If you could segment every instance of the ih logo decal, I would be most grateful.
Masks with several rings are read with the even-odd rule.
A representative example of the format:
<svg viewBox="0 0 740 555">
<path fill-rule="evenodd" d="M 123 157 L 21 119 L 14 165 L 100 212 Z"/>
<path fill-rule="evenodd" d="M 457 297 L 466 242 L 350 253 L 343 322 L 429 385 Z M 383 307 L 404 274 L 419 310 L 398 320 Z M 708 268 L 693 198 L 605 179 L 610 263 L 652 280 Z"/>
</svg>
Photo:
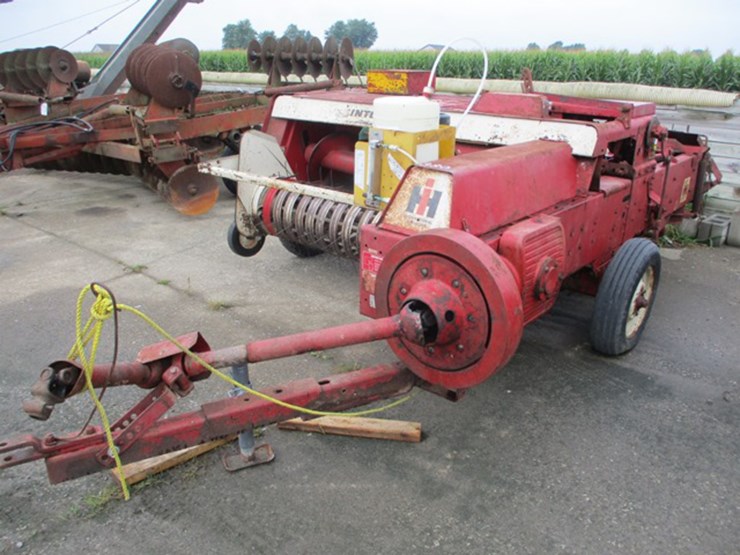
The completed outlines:
<svg viewBox="0 0 740 555">
<path fill-rule="evenodd" d="M 408 213 L 418 216 L 433 219 L 435 215 L 441 199 L 443 192 L 434 189 L 434 179 L 429 178 L 424 185 L 417 185 L 413 188 L 406 211 Z"/>
</svg>

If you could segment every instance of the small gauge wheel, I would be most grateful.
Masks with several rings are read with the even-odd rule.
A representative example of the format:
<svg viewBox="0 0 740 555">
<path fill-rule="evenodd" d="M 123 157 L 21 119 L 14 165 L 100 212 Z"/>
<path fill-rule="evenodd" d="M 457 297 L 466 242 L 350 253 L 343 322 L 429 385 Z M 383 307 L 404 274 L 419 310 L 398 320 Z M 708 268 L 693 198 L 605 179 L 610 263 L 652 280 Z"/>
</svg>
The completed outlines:
<svg viewBox="0 0 740 555">
<path fill-rule="evenodd" d="M 243 257 L 250 257 L 255 255 L 263 248 L 265 241 L 265 236 L 261 236 L 251 239 L 241 235 L 236 225 L 236 222 L 232 222 L 227 233 L 227 242 L 231 251 L 236 254 Z"/>
</svg>

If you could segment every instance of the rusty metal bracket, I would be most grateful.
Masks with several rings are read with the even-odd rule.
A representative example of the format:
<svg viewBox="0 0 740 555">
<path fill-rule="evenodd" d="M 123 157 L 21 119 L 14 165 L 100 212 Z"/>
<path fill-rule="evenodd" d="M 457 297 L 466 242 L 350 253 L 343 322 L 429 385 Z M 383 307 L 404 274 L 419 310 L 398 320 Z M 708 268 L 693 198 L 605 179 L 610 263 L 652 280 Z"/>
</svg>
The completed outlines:
<svg viewBox="0 0 740 555">
<path fill-rule="evenodd" d="M 142 401 L 141 405 L 155 406 L 143 420 L 133 408 L 117 423 L 116 444 L 120 449 L 120 458 L 125 464 L 244 431 L 256 426 L 262 426 L 296 417 L 299 413 L 295 410 L 249 394 L 219 400 L 202 405 L 198 410 L 164 419 L 156 416 L 174 397 L 167 393 L 168 388 L 162 384 L 163 398 L 157 398 L 154 391 Z M 417 384 L 418 378 L 400 364 L 386 364 L 319 379 L 303 379 L 264 389 L 263 393 L 274 397 L 286 403 L 315 410 L 342 411 L 407 393 Z M 7 468 L 45 458 L 50 482 L 57 483 L 111 468 L 110 456 L 104 434 L 100 427 L 90 426 L 82 434 L 48 435 L 42 439 L 31 435 L 0 441 L 0 469 Z M 127 432 L 131 433 L 130 439 L 124 436 Z"/>
<path fill-rule="evenodd" d="M 162 383 L 130 409 L 110 427 L 119 454 L 124 453 L 162 416 L 174 405 L 177 399 L 177 395 L 166 383 Z M 96 454 L 96 458 L 102 466 L 112 467 L 115 463 L 107 445 Z"/>
</svg>

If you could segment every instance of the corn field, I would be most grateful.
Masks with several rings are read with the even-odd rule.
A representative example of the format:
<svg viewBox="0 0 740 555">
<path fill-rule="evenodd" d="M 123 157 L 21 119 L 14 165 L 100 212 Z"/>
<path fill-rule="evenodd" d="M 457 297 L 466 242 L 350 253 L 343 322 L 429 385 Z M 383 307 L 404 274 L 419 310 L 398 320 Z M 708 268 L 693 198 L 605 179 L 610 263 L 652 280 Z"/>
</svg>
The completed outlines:
<svg viewBox="0 0 740 555">
<path fill-rule="evenodd" d="M 565 52 L 554 51 L 496 51 L 488 53 L 489 67 L 487 79 L 519 79 L 523 67 L 530 67 L 535 80 L 563 82 L 574 81 L 591 81 L 640 84 L 684 88 L 699 88 L 726 91 L 740 91 L 740 57 L 728 53 L 714 61 L 709 54 L 677 53 L 671 51 L 656 53 L 645 51 L 635 55 L 625 51 Z M 432 52 L 367 52 L 358 53 L 356 60 L 360 73 L 365 73 L 369 69 L 387 69 L 398 67 L 413 69 L 430 68 L 436 55 Z M 482 54 L 473 52 L 448 52 L 441 60 L 438 71 L 439 77 L 480 78 L 483 66 Z"/>
<path fill-rule="evenodd" d="M 520 51 L 489 51 L 488 79 L 519 79 L 523 67 L 530 67 L 535 80 L 564 82 L 571 81 L 591 81 L 640 84 L 684 88 L 698 88 L 725 91 L 740 91 L 740 57 L 729 52 L 714 60 L 709 53 L 678 53 L 671 51 L 656 53 L 649 51 L 633 54 L 626 51 L 586 51 L 576 52 L 524 50 Z M 364 74 L 370 69 L 430 69 L 436 56 L 436 52 L 406 51 L 355 51 L 358 72 Z M 482 55 L 477 52 L 447 51 L 438 68 L 438 77 L 467 78 L 480 78 L 483 66 Z M 230 72 L 248 72 L 244 50 L 201 51 L 200 67 L 205 71 Z M 105 60 L 105 55 L 77 54 L 78 58 L 88 61 L 92 67 L 100 67 Z"/>
</svg>

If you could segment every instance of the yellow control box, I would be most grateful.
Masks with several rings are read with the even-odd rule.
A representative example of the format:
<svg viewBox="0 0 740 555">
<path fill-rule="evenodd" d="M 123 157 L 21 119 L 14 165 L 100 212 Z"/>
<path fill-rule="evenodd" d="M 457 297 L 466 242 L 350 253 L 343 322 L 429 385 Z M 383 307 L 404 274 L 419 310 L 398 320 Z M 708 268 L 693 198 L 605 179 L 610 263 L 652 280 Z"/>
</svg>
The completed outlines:
<svg viewBox="0 0 740 555">
<path fill-rule="evenodd" d="M 453 156 L 455 147 L 455 127 L 443 125 L 437 129 L 417 132 L 392 131 L 384 129 L 370 128 L 367 141 L 360 141 L 355 144 L 354 203 L 359 206 L 377 209 L 384 208 L 397 187 L 407 168 L 414 164 L 424 163 Z"/>
</svg>

